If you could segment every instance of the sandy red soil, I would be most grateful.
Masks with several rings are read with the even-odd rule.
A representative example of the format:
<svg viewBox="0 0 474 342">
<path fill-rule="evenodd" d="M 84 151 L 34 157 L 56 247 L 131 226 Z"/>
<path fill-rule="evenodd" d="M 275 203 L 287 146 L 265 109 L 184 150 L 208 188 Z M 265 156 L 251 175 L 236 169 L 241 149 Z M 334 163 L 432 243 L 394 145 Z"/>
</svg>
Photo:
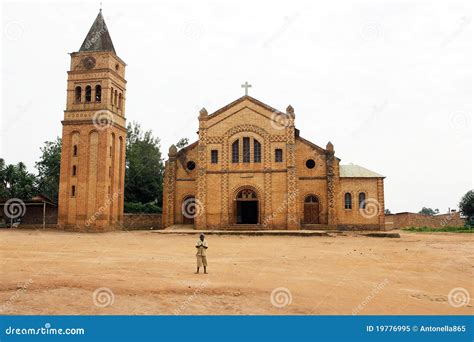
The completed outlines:
<svg viewBox="0 0 474 342">
<path fill-rule="evenodd" d="M 195 274 L 194 245 L 198 236 L 190 235 L 163 235 L 152 232 L 117 232 L 101 234 L 86 234 L 51 231 L 17 230 L 1 230 L 0 235 L 0 260 L 1 265 L 0 314 L 355 314 L 473 314 L 472 300 L 466 300 L 464 294 L 474 295 L 473 273 L 474 257 L 473 235 L 440 233 L 434 234 L 401 233 L 401 239 L 375 238 L 347 235 L 330 237 L 208 236 L 209 275 Z M 456 288 L 462 288 L 463 293 L 451 298 L 455 304 L 465 304 L 458 308 L 450 304 L 449 293 Z M 274 300 L 272 305 L 271 292 L 278 288 L 285 288 Z M 97 288 L 107 288 L 101 296 L 93 297 Z"/>
</svg>

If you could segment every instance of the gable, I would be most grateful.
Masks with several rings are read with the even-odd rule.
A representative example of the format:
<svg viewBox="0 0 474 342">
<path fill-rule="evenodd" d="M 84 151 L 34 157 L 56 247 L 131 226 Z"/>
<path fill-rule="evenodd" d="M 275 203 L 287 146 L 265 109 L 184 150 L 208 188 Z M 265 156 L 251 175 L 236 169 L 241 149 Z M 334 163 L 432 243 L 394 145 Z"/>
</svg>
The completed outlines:
<svg viewBox="0 0 474 342">
<path fill-rule="evenodd" d="M 207 127 L 209 135 L 224 135 L 236 126 L 243 125 L 251 125 L 259 127 L 268 134 L 275 135 L 285 135 L 285 126 L 288 122 L 288 118 L 287 114 L 280 111 L 257 100 L 249 96 L 244 96 L 211 114 L 207 117 Z"/>
</svg>

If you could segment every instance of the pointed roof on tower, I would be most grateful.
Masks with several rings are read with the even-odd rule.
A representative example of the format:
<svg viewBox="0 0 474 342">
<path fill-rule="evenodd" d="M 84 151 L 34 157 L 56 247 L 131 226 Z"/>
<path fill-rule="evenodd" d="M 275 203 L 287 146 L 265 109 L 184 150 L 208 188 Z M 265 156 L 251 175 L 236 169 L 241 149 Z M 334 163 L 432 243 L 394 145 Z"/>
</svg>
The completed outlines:
<svg viewBox="0 0 474 342">
<path fill-rule="evenodd" d="M 107 27 L 104 18 L 102 14 L 102 9 L 101 9 L 87 35 L 79 50 L 80 51 L 110 51 L 116 53 Z"/>
</svg>

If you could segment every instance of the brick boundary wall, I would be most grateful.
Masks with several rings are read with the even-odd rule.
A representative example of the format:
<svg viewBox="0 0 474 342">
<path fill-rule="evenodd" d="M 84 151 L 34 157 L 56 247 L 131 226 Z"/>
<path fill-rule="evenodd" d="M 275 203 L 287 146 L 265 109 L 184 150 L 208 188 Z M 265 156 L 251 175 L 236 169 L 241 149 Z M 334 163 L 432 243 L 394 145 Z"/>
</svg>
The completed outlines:
<svg viewBox="0 0 474 342">
<path fill-rule="evenodd" d="M 403 212 L 402 213 L 390 214 L 385 214 L 385 224 L 386 230 L 414 227 L 442 228 L 445 227 L 463 227 L 465 224 L 465 219 L 461 218 L 459 212 L 452 213 L 448 214 L 434 215 L 433 216 L 415 213 Z"/>
<path fill-rule="evenodd" d="M 162 229 L 162 214 L 141 214 L 125 213 L 124 216 L 123 226 L 123 230 L 145 230 L 158 229 Z"/>
</svg>

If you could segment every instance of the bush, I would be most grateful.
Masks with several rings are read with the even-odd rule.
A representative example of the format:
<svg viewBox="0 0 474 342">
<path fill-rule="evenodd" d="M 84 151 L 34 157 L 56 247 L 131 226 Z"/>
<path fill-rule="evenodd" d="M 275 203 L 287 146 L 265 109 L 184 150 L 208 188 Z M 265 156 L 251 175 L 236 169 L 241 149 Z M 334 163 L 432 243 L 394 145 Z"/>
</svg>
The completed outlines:
<svg viewBox="0 0 474 342">
<path fill-rule="evenodd" d="M 474 233 L 473 229 L 467 226 L 463 227 L 445 227 L 437 228 L 421 227 L 417 227 L 403 228 L 402 230 L 410 232 L 422 232 L 420 233 L 427 232 L 432 233 L 441 232 L 462 233 Z"/>
<path fill-rule="evenodd" d="M 160 213 L 162 212 L 162 208 L 157 205 L 156 202 L 151 202 L 143 204 L 144 203 L 136 202 L 125 202 L 124 205 L 124 209 L 125 213 Z"/>
</svg>

